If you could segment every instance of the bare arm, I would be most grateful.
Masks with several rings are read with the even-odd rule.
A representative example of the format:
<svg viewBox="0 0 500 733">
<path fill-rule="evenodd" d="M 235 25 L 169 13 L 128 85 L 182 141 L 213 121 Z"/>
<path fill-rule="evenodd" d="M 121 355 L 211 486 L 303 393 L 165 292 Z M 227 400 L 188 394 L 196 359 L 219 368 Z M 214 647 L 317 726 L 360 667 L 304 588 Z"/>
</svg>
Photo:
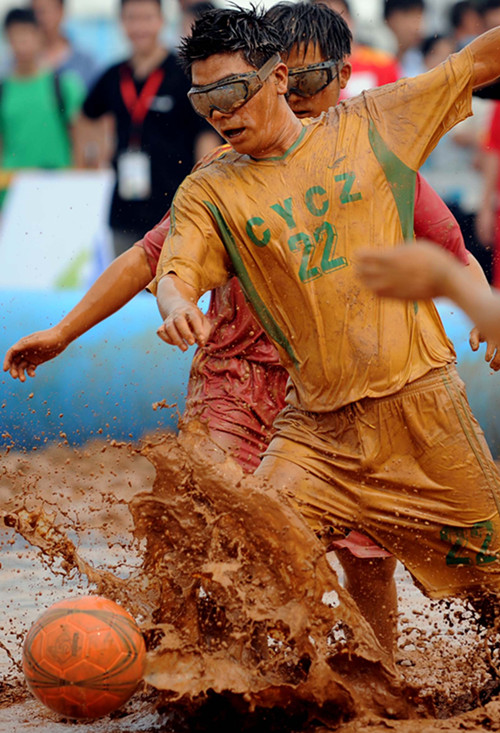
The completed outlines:
<svg viewBox="0 0 500 733">
<path fill-rule="evenodd" d="M 195 343 L 201 346 L 205 344 L 211 331 L 211 322 L 196 305 L 201 294 L 174 274 L 170 273 L 160 279 L 157 288 L 157 297 L 159 310 L 164 322 L 157 332 L 158 336 L 165 342 L 176 346 L 183 351 L 187 350 L 189 346 Z"/>
<path fill-rule="evenodd" d="M 443 295 L 454 301 L 466 313 L 477 326 L 482 335 L 480 341 L 488 340 L 488 348 L 484 360 L 489 361 L 493 354 L 488 355 L 488 350 L 496 348 L 495 344 L 500 344 L 500 297 L 498 293 L 492 291 L 484 276 L 482 269 L 475 259 L 469 255 L 476 264 L 477 268 L 472 277 L 466 272 L 469 268 L 451 267 L 443 277 Z M 498 350 L 495 357 L 489 365 L 496 371 L 500 369 Z"/>
<path fill-rule="evenodd" d="M 414 228 L 416 237 L 434 242 L 441 247 L 454 255 L 457 260 L 467 265 L 467 277 L 489 292 L 490 287 L 485 275 L 479 263 L 473 255 L 465 249 L 463 237 L 458 223 L 446 205 L 419 172 L 416 182 Z M 500 357 L 496 342 L 488 342 L 485 354 L 485 360 L 491 363 L 491 367 L 496 370 L 500 369 Z M 476 325 L 470 332 L 469 342 L 473 351 L 477 351 L 480 345 L 485 339 Z"/>
<path fill-rule="evenodd" d="M 500 342 L 492 338 L 487 334 L 483 334 L 479 326 L 476 325 L 470 332 L 469 342 L 473 351 L 477 351 L 480 344 L 486 341 L 485 361 L 489 362 L 492 369 L 496 371 L 500 370 L 500 357 L 499 348 Z M 481 266 L 475 257 L 468 251 L 469 265 L 467 269 L 468 288 L 472 286 L 473 292 L 478 292 L 482 291 L 489 296 L 491 289 Z"/>
<path fill-rule="evenodd" d="M 142 247 L 134 246 L 113 261 L 74 308 L 57 324 L 52 328 L 34 333 L 21 339 L 8 350 L 4 360 L 3 371 L 9 371 L 12 377 L 24 382 L 27 376 L 34 377 L 37 366 L 57 356 L 74 340 L 98 323 L 118 310 L 149 284 L 152 276 L 146 255 Z"/>
<path fill-rule="evenodd" d="M 500 295 L 470 276 L 468 267 L 463 267 L 448 253 L 440 249 L 430 242 L 420 241 L 393 249 L 374 252 L 370 250 L 359 254 L 357 266 L 362 281 L 377 294 L 382 296 L 413 299 L 425 299 L 443 296 L 451 299 L 465 311 L 487 337 L 498 343 L 500 339 Z"/>
<path fill-rule="evenodd" d="M 500 27 L 496 27 L 482 34 L 471 42 L 467 47 L 473 53 L 474 63 L 473 88 L 477 89 L 493 82 L 500 76 Z"/>
</svg>

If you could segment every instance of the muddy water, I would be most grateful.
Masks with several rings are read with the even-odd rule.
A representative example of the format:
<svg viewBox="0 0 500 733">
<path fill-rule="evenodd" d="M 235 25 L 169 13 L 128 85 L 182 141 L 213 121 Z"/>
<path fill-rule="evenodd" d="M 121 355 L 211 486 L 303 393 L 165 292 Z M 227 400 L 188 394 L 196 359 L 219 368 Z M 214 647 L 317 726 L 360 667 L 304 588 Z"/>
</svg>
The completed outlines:
<svg viewBox="0 0 500 733">
<path fill-rule="evenodd" d="M 173 437 L 160 447 L 148 448 L 148 459 L 124 447 L 95 443 L 78 452 L 64 445 L 28 454 L 10 454 L 2 456 L 0 479 L 1 508 L 8 525 L 0 532 L 0 590 L 3 601 L 0 627 L 0 731 L 72 731 L 214 730 L 214 724 L 234 730 L 392 730 L 411 731 L 500 729 L 500 705 L 495 698 L 495 652 L 477 632 L 470 613 L 459 604 L 430 604 L 415 588 L 401 568 L 398 575 L 401 632 L 396 669 L 392 669 L 347 594 L 343 592 L 316 539 L 282 501 L 252 479 L 244 479 L 236 467 L 211 448 L 199 448 L 199 436 L 187 437 L 182 446 Z M 91 588 L 120 601 L 136 615 L 149 640 L 148 685 L 116 716 L 91 723 L 62 722 L 25 694 L 19 670 L 20 647 L 25 631 L 44 607 L 61 598 L 89 591 L 86 575 L 92 578 Z"/>
</svg>

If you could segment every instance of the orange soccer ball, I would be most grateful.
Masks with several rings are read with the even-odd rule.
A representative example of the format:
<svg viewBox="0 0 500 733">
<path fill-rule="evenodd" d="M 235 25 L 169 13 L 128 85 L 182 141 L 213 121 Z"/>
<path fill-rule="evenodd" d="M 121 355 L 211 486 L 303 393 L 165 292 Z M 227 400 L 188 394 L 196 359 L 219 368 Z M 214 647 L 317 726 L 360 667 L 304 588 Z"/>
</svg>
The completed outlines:
<svg viewBox="0 0 500 733">
<path fill-rule="evenodd" d="M 145 663 L 145 644 L 141 633 L 134 619 L 122 608 L 114 602 L 100 596 L 84 596 L 55 603 L 37 619 L 27 634 L 23 648 L 23 669 L 28 687 L 35 696 L 51 710 L 71 718 L 95 718 L 108 714 L 122 705 L 130 698 L 143 676 Z"/>
</svg>

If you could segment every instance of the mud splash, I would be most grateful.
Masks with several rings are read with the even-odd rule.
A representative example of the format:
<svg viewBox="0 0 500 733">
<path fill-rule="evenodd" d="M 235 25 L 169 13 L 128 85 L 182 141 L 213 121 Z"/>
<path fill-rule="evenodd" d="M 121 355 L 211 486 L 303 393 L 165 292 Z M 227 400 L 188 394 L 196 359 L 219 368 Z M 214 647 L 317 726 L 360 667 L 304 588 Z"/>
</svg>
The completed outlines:
<svg viewBox="0 0 500 733">
<path fill-rule="evenodd" d="M 441 621 L 433 621 L 426 636 L 423 614 L 436 618 L 433 611 L 406 610 L 396 673 L 326 559 L 322 545 L 282 498 L 253 477 L 248 477 L 193 426 L 178 439 L 170 435 L 163 443 L 145 447 L 144 452 L 157 470 L 152 490 L 152 470 L 135 479 L 122 472 L 131 461 L 129 452 L 117 446 L 91 451 L 85 461 L 68 447 L 55 452 L 33 469 L 39 457 L 27 456 L 4 467 L 0 480 L 4 522 L 40 550 L 46 567 L 63 578 L 84 574 L 94 590 L 122 603 L 141 621 L 150 649 L 146 680 L 161 692 L 144 702 L 145 710 L 158 709 L 163 730 L 182 731 L 245 730 L 314 731 L 319 726 L 342 731 L 495 729 L 500 723 L 500 707 L 495 700 L 482 707 L 496 691 L 497 677 L 483 638 L 475 632 L 467 644 L 459 638 L 462 621 L 454 616 L 469 612 L 449 606 L 447 625 L 456 622 L 457 643 L 449 645 Z M 18 689 L 7 684 L 2 691 L 5 705 L 15 701 Z M 446 721 L 429 718 L 453 715 L 479 705 L 477 709 Z M 462 666 L 455 660 L 465 651 Z M 20 643 L 23 630 L 15 630 Z M 456 673 L 463 666 L 463 679 Z"/>
<path fill-rule="evenodd" d="M 310 714 L 326 723 L 347 719 L 366 709 L 391 716 L 410 713 L 410 707 L 403 701 L 393 667 L 327 561 L 324 547 L 284 499 L 253 477 L 245 476 L 236 464 L 193 427 L 183 433 L 180 440 L 172 436 L 146 452 L 158 472 L 152 492 L 137 495 L 131 504 L 137 536 L 148 541 L 143 571 L 161 582 L 160 604 L 154 614 L 152 645 L 146 679 L 157 688 L 165 691 L 165 699 L 201 700 L 209 693 L 225 694 L 241 710 L 278 707 L 293 713 Z"/>
</svg>

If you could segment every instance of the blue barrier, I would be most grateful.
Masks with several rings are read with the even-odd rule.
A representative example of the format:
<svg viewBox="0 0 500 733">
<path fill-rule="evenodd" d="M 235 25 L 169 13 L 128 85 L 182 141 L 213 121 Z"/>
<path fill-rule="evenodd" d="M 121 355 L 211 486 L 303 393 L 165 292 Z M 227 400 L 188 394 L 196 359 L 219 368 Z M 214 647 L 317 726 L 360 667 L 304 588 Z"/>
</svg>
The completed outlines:
<svg viewBox="0 0 500 733">
<path fill-rule="evenodd" d="M 154 298 L 145 294 L 137 297 L 122 310 L 84 335 L 55 360 L 39 367 L 36 377 L 22 384 L 5 373 L 0 379 L 0 445 L 29 448 L 66 437 L 70 444 L 80 444 L 99 435 L 132 442 L 153 430 L 175 430 L 179 413 L 183 408 L 193 350 L 184 353 L 161 342 L 154 333 L 160 319 Z M 483 361 L 484 345 L 479 354 L 473 354 L 468 344 L 469 322 L 457 308 L 441 302 L 439 308 L 446 329 L 456 348 L 460 373 L 467 385 L 471 406 L 485 433 L 494 455 L 500 455 L 500 430 L 497 420 L 500 409 L 499 374 L 494 374 Z M 51 326 L 78 301 L 82 294 L 78 291 L 65 292 L 1 291 L 0 354 L 2 360 L 7 348 L 23 335 Z M 152 404 L 162 400 L 175 407 L 154 410 Z"/>
<path fill-rule="evenodd" d="M 457 356 L 457 368 L 466 385 L 468 398 L 473 412 L 484 432 L 490 448 L 495 458 L 500 457 L 500 373 L 495 373 L 484 360 L 485 344 L 481 345 L 478 352 L 472 352 L 468 342 L 471 323 L 457 307 L 445 300 L 437 304 L 440 315 L 448 335 L 453 342 Z"/>
<path fill-rule="evenodd" d="M 154 332 L 161 322 L 154 297 L 142 293 L 124 308 L 73 343 L 59 357 L 39 367 L 36 376 L 23 384 L 2 372 L 0 379 L 0 445 L 29 448 L 66 437 L 70 444 L 80 444 L 94 437 L 107 436 L 118 440 L 133 441 L 156 429 L 176 430 L 178 415 L 184 408 L 189 369 L 194 350 L 184 353 L 161 342 Z M 35 291 L 1 291 L 0 344 L 1 363 L 7 349 L 23 335 L 52 326 L 73 307 L 83 293 L 79 291 L 57 292 Z M 164 400 L 173 408 L 153 410 L 152 404 Z"/>
</svg>

